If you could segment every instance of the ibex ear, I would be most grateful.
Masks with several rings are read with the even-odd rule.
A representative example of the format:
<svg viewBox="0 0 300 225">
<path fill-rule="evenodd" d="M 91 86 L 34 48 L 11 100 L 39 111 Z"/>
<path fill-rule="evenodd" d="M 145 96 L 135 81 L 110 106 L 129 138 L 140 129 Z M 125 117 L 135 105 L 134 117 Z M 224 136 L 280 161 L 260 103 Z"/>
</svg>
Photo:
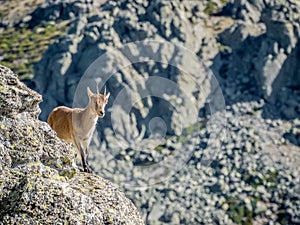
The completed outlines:
<svg viewBox="0 0 300 225">
<path fill-rule="evenodd" d="M 89 87 L 87 87 L 87 93 L 90 98 L 93 94 Z"/>
<path fill-rule="evenodd" d="M 105 96 L 106 99 L 108 99 L 110 95 L 110 92 L 108 92 Z"/>
</svg>

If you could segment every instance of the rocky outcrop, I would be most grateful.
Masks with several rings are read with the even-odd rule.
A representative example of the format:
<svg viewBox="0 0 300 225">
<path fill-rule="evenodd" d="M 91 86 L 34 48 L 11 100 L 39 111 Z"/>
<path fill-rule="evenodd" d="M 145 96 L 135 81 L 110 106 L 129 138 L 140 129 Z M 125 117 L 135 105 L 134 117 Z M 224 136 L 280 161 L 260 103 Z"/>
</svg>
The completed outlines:
<svg viewBox="0 0 300 225">
<path fill-rule="evenodd" d="M 244 95 L 250 95 L 254 98 L 262 98 L 266 100 L 265 117 L 273 116 L 291 119 L 299 117 L 299 91 L 297 87 L 299 79 L 299 68 L 294 61 L 298 56 L 300 28 L 299 24 L 300 20 L 299 1 L 233 1 L 233 3 L 227 6 L 223 13 L 227 14 L 236 19 L 236 23 L 219 35 L 221 43 L 231 49 L 231 53 L 225 52 L 220 54 L 221 62 L 215 64 L 219 66 L 217 70 L 221 77 L 227 78 L 222 83 L 225 89 L 232 86 L 234 79 L 237 90 L 228 91 L 230 96 L 226 97 L 230 102 L 242 101 L 233 93 L 238 93 Z"/>
<path fill-rule="evenodd" d="M 65 20 L 74 19 L 81 16 L 86 15 L 98 10 L 100 5 L 104 1 L 88 1 L 84 0 L 74 1 L 62 1 L 50 0 L 40 5 L 26 18 L 26 22 L 31 29 L 40 23 L 46 23 L 50 21 Z"/>
<path fill-rule="evenodd" d="M 41 96 L 24 85 L 10 69 L 0 66 L 0 103 L 1 107 L 0 124 L 0 212 L 0 224 L 33 224 L 37 223 L 46 224 L 61 224 L 65 223 L 76 224 L 143 224 L 135 207 L 116 186 L 98 176 L 80 172 L 74 164 L 75 153 L 71 147 L 64 142 L 59 140 L 56 135 L 45 122 L 36 119 L 40 112 L 38 105 L 42 100 Z"/>
</svg>

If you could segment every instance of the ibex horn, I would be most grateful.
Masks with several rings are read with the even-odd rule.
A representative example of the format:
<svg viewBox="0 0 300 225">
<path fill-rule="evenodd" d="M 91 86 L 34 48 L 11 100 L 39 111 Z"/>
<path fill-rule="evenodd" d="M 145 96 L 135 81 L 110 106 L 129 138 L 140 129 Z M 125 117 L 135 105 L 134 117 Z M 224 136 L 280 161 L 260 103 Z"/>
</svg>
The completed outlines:
<svg viewBox="0 0 300 225">
<path fill-rule="evenodd" d="M 99 94 L 99 90 L 98 86 L 99 84 L 99 80 L 98 82 L 96 78 L 95 82 L 96 80 L 96 90 L 97 94 Z"/>
<path fill-rule="evenodd" d="M 104 88 L 104 96 L 106 96 L 106 85 Z"/>
</svg>

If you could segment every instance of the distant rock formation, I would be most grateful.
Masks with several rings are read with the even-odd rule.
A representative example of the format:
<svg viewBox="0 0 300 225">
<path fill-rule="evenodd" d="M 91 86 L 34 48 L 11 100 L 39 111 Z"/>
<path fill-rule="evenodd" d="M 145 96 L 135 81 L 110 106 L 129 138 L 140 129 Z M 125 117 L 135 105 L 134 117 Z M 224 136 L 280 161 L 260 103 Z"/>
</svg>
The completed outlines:
<svg viewBox="0 0 300 225">
<path fill-rule="evenodd" d="M 221 77 L 226 78 L 220 82 L 225 86 L 224 89 L 233 85 L 234 78 L 238 93 L 244 97 L 235 96 L 227 98 L 234 102 L 241 101 L 245 101 L 244 93 L 266 100 L 265 111 L 265 117 L 274 117 L 288 119 L 296 118 L 300 116 L 299 104 L 300 96 L 299 84 L 300 76 L 300 70 L 299 66 L 296 62 L 299 57 L 300 23 L 300 2 L 293 0 L 291 1 L 235 1 L 225 7 L 223 13 L 236 19 L 234 25 L 227 29 L 219 35 L 221 43 L 231 48 L 231 52 L 220 53 L 219 67 L 218 71 Z"/>
<path fill-rule="evenodd" d="M 273 110 L 269 110 L 265 117 L 270 116 L 270 111 L 278 117 L 295 118 L 299 115 L 299 92 L 297 84 L 299 80 L 298 65 L 294 62 L 299 48 L 299 1 L 218 1 L 211 3 L 204 1 L 138 1 L 126 0 L 120 1 L 108 0 L 92 12 L 89 4 L 77 10 L 77 18 L 70 23 L 71 28 L 68 34 L 50 47 L 41 60 L 35 67 L 34 89 L 45 96 L 45 101 L 41 106 L 43 110 L 41 117 L 45 121 L 52 108 L 60 104 L 72 105 L 77 83 L 95 59 L 115 48 L 119 48 L 128 43 L 146 40 L 166 41 L 185 47 L 195 54 L 208 66 L 213 70 L 221 85 L 226 102 L 230 104 L 251 99 L 264 99 Z M 123 68 L 108 81 L 108 88 L 113 88 L 115 95 L 126 84 L 132 83 L 135 78 L 146 78 L 150 76 L 160 76 L 173 80 L 183 90 L 189 91 L 193 84 L 183 84 L 184 75 L 169 65 L 165 68 L 156 64 L 152 66 L 144 62 L 144 66 L 135 65 L 128 68 Z M 167 59 L 176 58 L 177 65 L 193 66 L 189 60 L 176 54 L 172 49 L 161 49 L 156 53 Z M 71 2 L 65 3 L 56 2 L 55 6 L 60 6 L 60 12 L 67 12 L 74 8 L 70 6 Z M 135 107 L 135 115 L 139 123 L 145 119 L 143 109 Z M 212 94 L 215 90 L 202 81 L 206 74 L 198 74 L 202 78 L 198 82 Z M 198 109 L 203 110 L 208 96 L 200 96 Z M 56 20 L 54 16 L 40 18 Z M 169 113 L 168 120 L 172 121 L 173 115 Z M 37 23 L 39 16 L 32 20 Z M 76 2 L 76 7 L 83 5 Z M 110 125 L 100 123 L 105 127 Z M 62 18 L 67 17 L 63 13 Z"/>
<path fill-rule="evenodd" d="M 36 223 L 47 224 L 61 224 L 65 223 L 74 224 L 134 224 L 138 225 L 143 224 L 138 212 L 131 201 L 112 183 L 98 176 L 80 172 L 73 164 L 75 153 L 70 146 L 57 138 L 55 134 L 46 123 L 37 120 L 40 110 L 38 105 L 42 100 L 41 96 L 19 81 L 16 75 L 8 68 L 0 66 L 0 183 L 0 224 L 32 224 Z"/>
</svg>

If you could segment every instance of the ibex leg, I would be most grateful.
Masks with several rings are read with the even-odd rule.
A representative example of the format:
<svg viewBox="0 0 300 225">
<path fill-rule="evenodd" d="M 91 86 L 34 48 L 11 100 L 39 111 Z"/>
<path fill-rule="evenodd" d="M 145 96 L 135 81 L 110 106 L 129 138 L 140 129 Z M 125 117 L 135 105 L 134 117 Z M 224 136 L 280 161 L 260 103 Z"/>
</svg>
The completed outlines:
<svg viewBox="0 0 300 225">
<path fill-rule="evenodd" d="M 80 143 L 80 142 L 76 144 L 77 147 L 79 151 L 81 156 L 82 164 L 84 171 L 85 172 L 92 173 L 92 171 L 89 166 L 87 162 L 87 157 L 86 152 Z"/>
</svg>

